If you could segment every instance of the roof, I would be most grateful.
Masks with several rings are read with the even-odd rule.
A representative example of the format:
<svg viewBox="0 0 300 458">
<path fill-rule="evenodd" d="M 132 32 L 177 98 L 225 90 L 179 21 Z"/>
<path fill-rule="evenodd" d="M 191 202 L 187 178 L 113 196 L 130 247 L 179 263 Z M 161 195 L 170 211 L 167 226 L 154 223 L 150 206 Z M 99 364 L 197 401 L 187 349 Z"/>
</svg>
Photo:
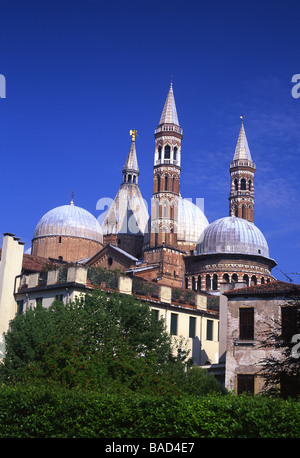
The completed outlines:
<svg viewBox="0 0 300 458">
<path fill-rule="evenodd" d="M 250 151 L 248 144 L 244 127 L 244 124 L 242 123 L 237 143 L 233 160 L 245 159 L 252 162 L 252 159 Z"/>
<path fill-rule="evenodd" d="M 128 261 L 124 262 L 128 265 L 124 267 L 130 268 L 128 267 L 133 264 L 134 264 L 139 260 L 127 252 L 114 245 L 110 244 L 109 244 L 105 246 L 94 255 L 85 262 L 82 263 L 87 266 L 92 266 L 104 255 L 110 250 L 115 251 L 125 258 Z"/>
<path fill-rule="evenodd" d="M 97 219 L 89 212 L 81 207 L 75 206 L 72 199 L 71 204 L 57 207 L 46 213 L 39 221 L 35 229 L 34 238 L 49 236 L 69 236 L 83 238 L 96 241 L 102 243 L 103 241 L 103 237 L 101 227 Z"/>
<path fill-rule="evenodd" d="M 139 173 L 139 168 L 138 164 L 136 151 L 135 142 L 136 141 L 132 140 L 130 148 L 126 161 L 124 165 L 123 172 L 126 171 L 135 171 L 135 172 Z"/>
<path fill-rule="evenodd" d="M 177 113 L 174 95 L 173 90 L 172 82 L 171 81 L 170 87 L 165 103 L 162 114 L 160 120 L 159 125 L 166 124 L 174 124 L 179 126 L 178 116 Z"/>
<path fill-rule="evenodd" d="M 295 295 L 300 296 L 300 285 L 292 283 L 276 280 L 271 282 L 259 285 L 255 285 L 238 289 L 234 289 L 223 293 L 224 295 L 229 297 L 232 296 L 269 295 L 276 295 L 280 294 L 291 295 Z"/>
<path fill-rule="evenodd" d="M 130 183 L 122 183 L 113 202 L 105 214 L 102 226 L 103 234 L 113 234 L 115 233 L 140 235 L 144 234 L 149 217 L 145 202 L 138 186 L 134 186 Z"/>
<path fill-rule="evenodd" d="M 44 268 L 54 264 L 47 258 L 45 258 L 24 253 L 23 255 L 23 259 L 22 266 L 23 271 L 36 272 L 41 272 Z M 1 258 L 2 248 L 1 250 L 0 248 L 0 260 Z"/>
<path fill-rule="evenodd" d="M 196 248 L 197 254 L 230 253 L 249 254 L 269 258 L 269 250 L 267 242 L 261 231 L 251 222 L 245 219 L 232 216 L 220 218 L 209 225 L 205 230 L 201 241 Z"/>
</svg>

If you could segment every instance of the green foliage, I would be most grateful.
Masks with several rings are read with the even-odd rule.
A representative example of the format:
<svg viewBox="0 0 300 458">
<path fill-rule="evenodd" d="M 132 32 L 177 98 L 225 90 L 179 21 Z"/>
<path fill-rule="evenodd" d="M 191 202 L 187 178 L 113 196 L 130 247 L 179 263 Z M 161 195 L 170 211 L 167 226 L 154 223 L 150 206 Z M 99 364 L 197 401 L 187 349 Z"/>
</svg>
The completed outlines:
<svg viewBox="0 0 300 458">
<path fill-rule="evenodd" d="M 118 278 L 120 275 L 124 275 L 120 270 L 116 269 L 113 270 L 105 268 L 99 267 L 89 267 L 88 270 L 88 280 L 94 285 L 101 285 L 101 283 L 105 283 L 107 288 L 112 289 L 117 289 L 118 282 Z"/>
<path fill-rule="evenodd" d="M 125 396 L 114 394 L 103 394 L 94 391 L 70 390 L 59 388 L 38 388 L 15 385 L 0 387 L 0 438 L 143 438 L 299 438 L 298 422 L 300 411 L 300 400 L 286 400 L 257 396 L 234 396 L 228 394 L 224 396 L 150 396 L 129 394 Z"/>
</svg>

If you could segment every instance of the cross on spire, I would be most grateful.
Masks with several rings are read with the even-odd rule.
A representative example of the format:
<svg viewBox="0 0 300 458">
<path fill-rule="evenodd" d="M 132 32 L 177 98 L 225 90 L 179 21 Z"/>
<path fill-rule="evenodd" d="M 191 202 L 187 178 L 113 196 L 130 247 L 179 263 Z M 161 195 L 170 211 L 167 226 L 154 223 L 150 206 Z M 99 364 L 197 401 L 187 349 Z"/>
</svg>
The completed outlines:
<svg viewBox="0 0 300 458">
<path fill-rule="evenodd" d="M 71 198 L 70 205 L 74 205 L 74 197 L 76 196 L 74 192 L 74 190 L 72 190 L 70 194 Z"/>
</svg>

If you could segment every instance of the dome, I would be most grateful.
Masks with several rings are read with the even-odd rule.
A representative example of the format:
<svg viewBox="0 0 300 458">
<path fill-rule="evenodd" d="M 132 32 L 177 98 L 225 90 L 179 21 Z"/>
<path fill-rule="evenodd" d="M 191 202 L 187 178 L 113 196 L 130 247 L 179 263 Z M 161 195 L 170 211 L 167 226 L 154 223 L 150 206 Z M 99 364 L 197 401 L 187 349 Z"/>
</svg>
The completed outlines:
<svg viewBox="0 0 300 458">
<path fill-rule="evenodd" d="M 69 236 L 93 240 L 101 243 L 104 241 L 100 224 L 94 216 L 86 210 L 80 207 L 76 206 L 71 201 L 71 204 L 57 207 L 46 213 L 37 224 L 34 234 L 34 239 L 36 238 L 50 236 Z"/>
<path fill-rule="evenodd" d="M 267 242 L 261 231 L 251 222 L 247 220 L 233 216 L 232 216 L 219 219 L 210 224 L 205 230 L 203 236 L 203 240 L 197 245 L 196 250 L 197 254 L 233 253 L 243 254 L 258 255 L 269 258 L 269 250 Z"/>
<path fill-rule="evenodd" d="M 205 228 L 209 225 L 208 221 L 203 212 L 197 205 L 193 204 L 190 200 L 184 199 L 181 197 L 179 198 L 178 211 L 177 238 L 178 242 L 186 243 L 191 244 L 196 244 L 202 237 Z M 151 218 L 149 218 L 145 234 L 144 242 L 149 244 L 150 238 Z"/>
<path fill-rule="evenodd" d="M 205 228 L 209 225 L 208 221 L 203 212 L 198 206 L 194 204 L 189 200 L 181 198 L 179 200 L 178 215 L 178 219 L 177 240 L 182 241 L 186 243 L 197 243 L 202 235 Z"/>
</svg>

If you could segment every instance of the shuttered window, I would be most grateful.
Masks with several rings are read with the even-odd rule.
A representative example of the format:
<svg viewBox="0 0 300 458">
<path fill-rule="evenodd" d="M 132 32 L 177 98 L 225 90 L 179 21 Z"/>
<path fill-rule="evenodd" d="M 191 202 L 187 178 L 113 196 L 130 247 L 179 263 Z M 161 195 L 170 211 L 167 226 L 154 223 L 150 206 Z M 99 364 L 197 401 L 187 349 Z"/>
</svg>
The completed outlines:
<svg viewBox="0 0 300 458">
<path fill-rule="evenodd" d="M 196 323 L 196 318 L 194 317 L 190 317 L 189 320 L 189 336 L 190 338 L 194 338 L 195 337 Z"/>
<path fill-rule="evenodd" d="M 171 318 L 170 329 L 171 335 L 177 335 L 178 316 L 177 314 L 171 313 Z"/>
<path fill-rule="evenodd" d="M 237 394 L 245 393 L 254 393 L 254 375 L 248 374 L 238 374 L 237 379 Z"/>
<path fill-rule="evenodd" d="M 240 308 L 239 311 L 239 338 L 242 340 L 253 340 L 254 338 L 254 308 Z"/>
</svg>

